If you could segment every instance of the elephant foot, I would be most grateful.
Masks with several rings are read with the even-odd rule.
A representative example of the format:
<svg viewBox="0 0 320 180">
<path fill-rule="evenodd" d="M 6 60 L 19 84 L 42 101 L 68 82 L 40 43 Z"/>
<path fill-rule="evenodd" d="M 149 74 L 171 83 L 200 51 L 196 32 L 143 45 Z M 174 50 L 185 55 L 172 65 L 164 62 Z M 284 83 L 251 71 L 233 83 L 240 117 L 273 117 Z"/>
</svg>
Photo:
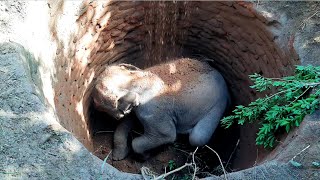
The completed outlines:
<svg viewBox="0 0 320 180">
<path fill-rule="evenodd" d="M 125 159 L 125 158 L 128 154 L 129 152 L 129 148 L 127 147 L 123 147 L 125 148 L 115 148 L 112 155 L 113 155 L 112 158 L 113 160 L 118 161 Z"/>
</svg>

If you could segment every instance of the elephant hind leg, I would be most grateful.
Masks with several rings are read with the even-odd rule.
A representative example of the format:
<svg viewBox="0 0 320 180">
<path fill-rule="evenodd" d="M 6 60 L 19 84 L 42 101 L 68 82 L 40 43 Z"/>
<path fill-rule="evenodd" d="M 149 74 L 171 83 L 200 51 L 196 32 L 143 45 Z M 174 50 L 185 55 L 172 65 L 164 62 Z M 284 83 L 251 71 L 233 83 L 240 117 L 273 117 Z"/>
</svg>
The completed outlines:
<svg viewBox="0 0 320 180">
<path fill-rule="evenodd" d="M 133 139 L 132 144 L 132 148 L 134 152 L 140 155 L 145 156 L 147 151 L 148 151 L 162 145 L 174 142 L 176 139 L 176 128 L 175 124 L 170 115 L 164 113 L 163 109 L 159 109 L 156 103 L 154 104 L 149 102 L 148 107 L 141 107 L 140 105 L 140 110 L 136 113 L 144 129 L 144 134 L 141 136 Z"/>
<path fill-rule="evenodd" d="M 134 139 L 133 139 L 132 143 L 132 147 L 134 152 L 143 156 L 144 156 L 148 155 L 146 153 L 147 151 L 162 145 L 174 142 L 176 138 L 176 134 L 177 133 L 173 132 L 169 134 L 171 135 L 165 136 L 151 136 L 147 133 L 141 136 Z"/>
<path fill-rule="evenodd" d="M 192 146 L 203 146 L 208 143 L 212 136 L 219 123 L 224 111 L 224 107 L 223 105 L 218 107 L 213 107 L 207 115 L 196 124 L 189 135 L 189 141 Z"/>
</svg>

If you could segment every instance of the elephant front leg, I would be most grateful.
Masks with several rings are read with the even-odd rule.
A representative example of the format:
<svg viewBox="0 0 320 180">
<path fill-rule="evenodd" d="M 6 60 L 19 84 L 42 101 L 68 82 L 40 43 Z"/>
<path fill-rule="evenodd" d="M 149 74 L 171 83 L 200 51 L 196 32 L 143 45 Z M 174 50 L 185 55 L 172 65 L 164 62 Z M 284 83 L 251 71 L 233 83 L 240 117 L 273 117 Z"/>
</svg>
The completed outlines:
<svg viewBox="0 0 320 180">
<path fill-rule="evenodd" d="M 165 110 L 159 107 L 159 102 L 155 100 L 150 100 L 147 104 L 137 107 L 136 114 L 144 129 L 144 134 L 141 136 L 133 139 L 132 144 L 132 148 L 134 152 L 145 157 L 144 158 L 145 160 L 147 157 L 147 151 L 157 147 L 165 144 L 174 142 L 176 139 L 176 129 L 175 124 L 171 116 L 167 114 Z"/>
<path fill-rule="evenodd" d="M 128 154 L 129 153 L 128 138 L 129 133 L 131 130 L 133 125 L 133 121 L 132 119 L 127 117 L 123 121 L 116 129 L 114 135 L 114 144 L 113 157 L 112 155 L 113 160 L 121 160 L 125 158 Z"/>
</svg>

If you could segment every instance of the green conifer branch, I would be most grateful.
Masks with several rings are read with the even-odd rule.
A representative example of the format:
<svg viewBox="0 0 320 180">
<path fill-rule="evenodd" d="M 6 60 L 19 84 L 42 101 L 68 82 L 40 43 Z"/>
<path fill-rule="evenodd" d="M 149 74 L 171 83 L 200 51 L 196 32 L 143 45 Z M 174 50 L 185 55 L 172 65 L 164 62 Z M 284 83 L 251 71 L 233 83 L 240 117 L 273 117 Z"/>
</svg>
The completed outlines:
<svg viewBox="0 0 320 180">
<path fill-rule="evenodd" d="M 306 66 L 296 66 L 295 75 L 281 78 L 270 78 L 264 77 L 258 74 L 254 74 L 249 76 L 254 83 L 255 84 L 250 87 L 261 93 L 276 87 L 277 92 L 258 99 L 252 102 L 247 106 L 239 105 L 232 111 L 232 115 L 223 118 L 221 121 L 222 126 L 226 128 L 230 127 L 235 123 L 242 125 L 246 123 L 252 123 L 258 120 L 261 125 L 257 134 L 256 141 L 256 145 L 262 145 L 266 148 L 270 148 L 274 147 L 277 141 L 277 136 L 279 133 L 288 132 L 294 128 L 299 126 L 306 115 L 313 113 L 319 107 L 320 103 L 319 99 L 320 93 L 320 66 L 316 67 L 310 65 Z"/>
</svg>

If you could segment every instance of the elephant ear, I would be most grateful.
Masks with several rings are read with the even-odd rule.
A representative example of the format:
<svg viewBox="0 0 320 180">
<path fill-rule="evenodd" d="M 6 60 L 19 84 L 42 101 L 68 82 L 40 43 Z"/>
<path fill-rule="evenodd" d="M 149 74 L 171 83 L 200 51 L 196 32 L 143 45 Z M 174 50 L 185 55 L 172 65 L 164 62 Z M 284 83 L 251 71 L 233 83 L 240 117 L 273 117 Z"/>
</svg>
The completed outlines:
<svg viewBox="0 0 320 180">
<path fill-rule="evenodd" d="M 137 93 L 133 92 L 129 92 L 127 93 L 123 96 L 118 99 L 117 108 L 119 110 L 123 112 L 123 114 L 129 114 L 133 108 L 133 107 L 138 106 L 139 102 L 138 97 L 139 95 Z"/>
</svg>

